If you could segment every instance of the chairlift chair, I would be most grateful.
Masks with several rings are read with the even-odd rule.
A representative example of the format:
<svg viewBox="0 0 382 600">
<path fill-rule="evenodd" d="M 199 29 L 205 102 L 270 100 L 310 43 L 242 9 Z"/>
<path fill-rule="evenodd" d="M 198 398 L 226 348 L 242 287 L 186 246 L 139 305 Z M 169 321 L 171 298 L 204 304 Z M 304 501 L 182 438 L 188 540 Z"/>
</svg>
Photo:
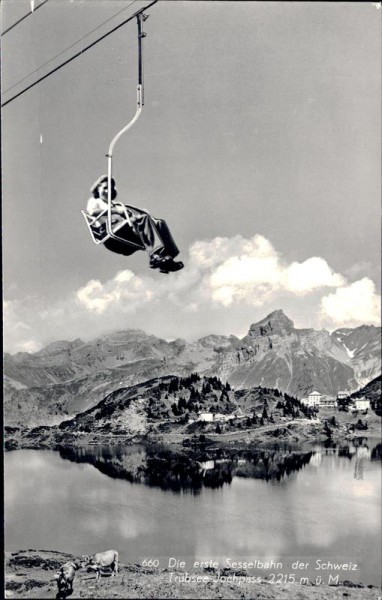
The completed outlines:
<svg viewBox="0 0 382 600">
<path fill-rule="evenodd" d="M 114 147 L 116 143 L 124 133 L 128 131 L 140 116 L 144 102 L 143 77 L 142 40 L 146 35 L 142 30 L 142 23 L 149 17 L 142 12 L 138 12 L 136 15 L 138 31 L 138 74 L 137 97 L 137 106 L 135 114 L 131 120 L 115 135 L 111 142 L 106 156 L 108 160 L 108 207 L 96 216 L 91 215 L 85 210 L 81 210 L 94 243 L 98 245 L 104 243 L 111 238 L 129 246 L 135 250 L 139 249 L 144 250 L 144 246 L 139 239 L 134 233 L 128 213 L 125 206 L 121 203 L 117 202 L 112 202 L 111 196 L 112 190 L 111 182 L 112 176 L 112 156 Z M 112 224 L 112 207 L 116 205 L 123 207 L 124 217 L 120 222 Z M 116 234 L 125 228 L 124 233 L 124 237 Z"/>
</svg>

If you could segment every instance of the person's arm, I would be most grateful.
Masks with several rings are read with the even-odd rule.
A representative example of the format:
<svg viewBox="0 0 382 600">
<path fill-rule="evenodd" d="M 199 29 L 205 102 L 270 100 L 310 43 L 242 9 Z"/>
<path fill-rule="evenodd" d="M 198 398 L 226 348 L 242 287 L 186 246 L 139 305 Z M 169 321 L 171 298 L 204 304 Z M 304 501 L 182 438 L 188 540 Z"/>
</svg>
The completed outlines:
<svg viewBox="0 0 382 600">
<path fill-rule="evenodd" d="M 86 210 L 90 215 L 95 216 L 99 215 L 104 209 L 105 211 L 105 207 L 101 205 L 99 199 L 92 197 L 91 196 L 88 200 Z"/>
<path fill-rule="evenodd" d="M 103 201 L 97 198 L 92 197 L 88 199 L 86 211 L 92 216 L 96 217 L 102 215 L 98 220 L 94 222 L 94 227 L 99 227 L 107 222 L 107 204 Z M 125 215 L 124 211 L 122 207 L 113 203 L 112 204 L 112 217 L 111 221 L 112 225 L 119 223 L 123 219 Z"/>
</svg>

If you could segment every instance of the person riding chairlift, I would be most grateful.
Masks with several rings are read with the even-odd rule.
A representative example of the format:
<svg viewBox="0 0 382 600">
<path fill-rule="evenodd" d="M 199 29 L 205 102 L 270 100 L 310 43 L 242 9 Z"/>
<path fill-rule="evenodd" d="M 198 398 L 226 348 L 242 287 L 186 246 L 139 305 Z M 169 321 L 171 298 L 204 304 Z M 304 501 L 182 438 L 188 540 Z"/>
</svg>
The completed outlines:
<svg viewBox="0 0 382 600">
<path fill-rule="evenodd" d="M 117 195 L 114 178 L 111 178 L 111 199 L 112 203 L 111 212 L 111 224 L 115 225 L 126 220 L 126 224 L 118 230 L 118 237 L 125 239 L 126 243 L 110 237 L 102 244 L 111 251 L 128 256 L 140 249 L 144 249 L 148 252 L 150 259 L 149 266 L 154 269 L 158 269 L 163 273 L 174 272 L 183 268 L 184 264 L 173 260 L 180 253 L 164 220 L 154 218 L 146 211 L 132 206 L 114 202 Z M 96 217 L 104 213 L 98 222 L 94 223 L 95 227 L 104 227 L 106 232 L 106 219 L 105 212 L 108 208 L 108 175 L 103 175 L 95 181 L 90 190 L 92 194 L 87 203 L 87 211 L 89 215 Z M 126 213 L 128 217 L 128 222 L 126 218 Z"/>
</svg>

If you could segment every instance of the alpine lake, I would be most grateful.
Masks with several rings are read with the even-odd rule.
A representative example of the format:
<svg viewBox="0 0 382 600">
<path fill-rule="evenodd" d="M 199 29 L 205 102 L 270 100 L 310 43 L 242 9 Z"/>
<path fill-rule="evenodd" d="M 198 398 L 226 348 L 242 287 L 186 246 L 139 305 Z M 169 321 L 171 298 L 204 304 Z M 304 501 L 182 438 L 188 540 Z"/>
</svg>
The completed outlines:
<svg viewBox="0 0 382 600">
<path fill-rule="evenodd" d="M 164 568 L 182 567 L 186 570 L 198 562 L 243 570 L 249 575 L 301 581 L 305 578 L 320 582 L 349 581 L 379 586 L 381 582 L 381 463 L 382 445 L 378 439 L 358 438 L 341 443 L 309 444 L 294 447 L 282 444 L 241 451 L 218 449 L 213 455 L 202 452 L 176 452 L 164 446 L 85 446 L 56 450 L 16 450 L 5 453 L 5 550 L 10 551 L 31 548 L 65 551 L 76 555 L 89 554 L 111 548 L 118 549 L 121 562 Z"/>
</svg>

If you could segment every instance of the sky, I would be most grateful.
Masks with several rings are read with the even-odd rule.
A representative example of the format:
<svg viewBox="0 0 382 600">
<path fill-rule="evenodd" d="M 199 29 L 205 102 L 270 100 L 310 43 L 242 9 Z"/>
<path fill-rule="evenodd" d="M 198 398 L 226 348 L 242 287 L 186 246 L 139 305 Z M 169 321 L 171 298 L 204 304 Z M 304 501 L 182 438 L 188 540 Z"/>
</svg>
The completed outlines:
<svg viewBox="0 0 382 600">
<path fill-rule="evenodd" d="M 35 352 L 53 341 L 81 339 L 86 341 L 116 330 L 139 329 L 166 339 L 184 338 L 190 341 L 211 334 L 244 336 L 251 325 L 279 307 L 300 327 L 333 329 L 380 323 L 381 8 L 378 3 L 352 2 L 160 1 L 148 10 L 150 17 L 145 23 L 144 56 L 145 105 L 137 124 L 115 144 L 113 166 L 120 201 L 144 208 L 168 222 L 186 268 L 168 276 L 148 269 L 148 255 L 142 251 L 124 258 L 92 243 L 80 210 L 85 207 L 93 181 L 107 170 L 106 154 L 113 136 L 132 118 L 136 107 L 136 24 L 135 19 L 2 108 L 2 155 L 4 350 L 8 352 Z M 2 37 L 2 99 L 3 103 L 149 3 L 127 0 L 49 0 Z M 1 7 L 2 32 L 31 10 L 31 1 L 3 0 Z"/>
</svg>

